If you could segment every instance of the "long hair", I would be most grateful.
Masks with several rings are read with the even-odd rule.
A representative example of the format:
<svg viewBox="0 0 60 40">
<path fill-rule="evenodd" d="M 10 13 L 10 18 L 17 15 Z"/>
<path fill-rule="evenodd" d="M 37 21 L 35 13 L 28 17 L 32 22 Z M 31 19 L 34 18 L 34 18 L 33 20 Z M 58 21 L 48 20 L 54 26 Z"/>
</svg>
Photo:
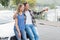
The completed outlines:
<svg viewBox="0 0 60 40">
<path fill-rule="evenodd" d="M 18 4 L 17 10 L 16 11 L 14 15 L 13 14 L 13 19 L 17 18 L 16 17 L 18 13 L 19 15 L 20 9 L 21 8 L 23 4 Z"/>
<path fill-rule="evenodd" d="M 20 11 L 20 7 L 21 8 L 23 4 L 18 4 L 17 11 L 17 15 Z"/>
</svg>

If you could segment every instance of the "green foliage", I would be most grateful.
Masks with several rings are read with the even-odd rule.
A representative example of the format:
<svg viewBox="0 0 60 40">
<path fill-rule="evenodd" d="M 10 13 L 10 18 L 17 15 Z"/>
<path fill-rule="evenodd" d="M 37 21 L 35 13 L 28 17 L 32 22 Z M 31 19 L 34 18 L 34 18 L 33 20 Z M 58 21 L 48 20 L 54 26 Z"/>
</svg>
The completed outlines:
<svg viewBox="0 0 60 40">
<path fill-rule="evenodd" d="M 0 0 L 0 3 L 4 6 L 8 6 L 9 2 L 8 4 L 9 0 Z"/>
<path fill-rule="evenodd" d="M 36 0 L 0 0 L 0 3 L 4 6 L 8 6 L 10 3 L 11 6 L 16 5 L 18 5 L 20 3 L 28 2 L 32 8 L 35 4 L 36 2 Z"/>
<path fill-rule="evenodd" d="M 24 0 L 11 0 L 14 2 L 11 4 L 18 5 L 20 3 L 24 3 L 26 1 Z"/>
<path fill-rule="evenodd" d="M 54 4 L 52 4 L 48 6 L 52 9 L 56 8 L 56 5 Z"/>
<path fill-rule="evenodd" d="M 13 4 L 18 5 L 20 3 L 28 2 L 29 3 L 31 7 L 35 5 L 36 1 L 37 0 L 12 0 L 13 2 Z"/>
<path fill-rule="evenodd" d="M 14 5 L 18 5 L 19 2 L 20 4 L 20 0 L 12 0 Z"/>
<path fill-rule="evenodd" d="M 32 7 L 36 4 L 36 0 L 26 0 L 30 5 Z"/>
</svg>

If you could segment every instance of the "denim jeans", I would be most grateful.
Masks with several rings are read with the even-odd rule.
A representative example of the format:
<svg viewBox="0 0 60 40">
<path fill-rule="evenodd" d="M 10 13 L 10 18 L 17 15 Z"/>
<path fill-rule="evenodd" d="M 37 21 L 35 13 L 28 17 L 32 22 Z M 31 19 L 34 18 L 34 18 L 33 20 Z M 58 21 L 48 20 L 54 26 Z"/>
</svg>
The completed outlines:
<svg viewBox="0 0 60 40">
<path fill-rule="evenodd" d="M 18 32 L 15 30 L 14 30 L 17 40 L 27 40 L 26 34 L 25 30 L 20 30 L 22 38 L 22 39 L 18 37 Z"/>
<path fill-rule="evenodd" d="M 37 33 L 36 27 L 33 26 L 35 25 L 26 25 L 26 32 L 28 35 L 30 39 L 31 40 L 39 40 L 38 31 Z"/>
</svg>

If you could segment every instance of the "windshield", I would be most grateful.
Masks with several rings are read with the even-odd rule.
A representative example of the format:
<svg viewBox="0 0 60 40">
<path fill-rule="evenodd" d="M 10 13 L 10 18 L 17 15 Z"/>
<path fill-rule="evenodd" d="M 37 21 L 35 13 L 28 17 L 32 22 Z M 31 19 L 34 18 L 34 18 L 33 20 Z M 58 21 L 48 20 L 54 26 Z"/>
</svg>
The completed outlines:
<svg viewBox="0 0 60 40">
<path fill-rule="evenodd" d="M 15 11 L 5 10 L 1 10 L 0 13 L 0 24 L 3 24 L 8 23 L 13 21 L 13 12 Z"/>
</svg>

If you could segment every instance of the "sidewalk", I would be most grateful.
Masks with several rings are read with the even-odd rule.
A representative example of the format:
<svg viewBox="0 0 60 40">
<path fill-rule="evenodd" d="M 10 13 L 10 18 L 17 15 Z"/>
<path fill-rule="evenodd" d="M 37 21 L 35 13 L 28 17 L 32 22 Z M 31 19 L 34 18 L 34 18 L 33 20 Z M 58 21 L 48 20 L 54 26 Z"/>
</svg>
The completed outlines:
<svg viewBox="0 0 60 40">
<path fill-rule="evenodd" d="M 42 20 L 37 20 L 36 18 L 36 24 L 47 25 L 51 26 L 60 27 L 60 22 L 54 22 Z"/>
</svg>

